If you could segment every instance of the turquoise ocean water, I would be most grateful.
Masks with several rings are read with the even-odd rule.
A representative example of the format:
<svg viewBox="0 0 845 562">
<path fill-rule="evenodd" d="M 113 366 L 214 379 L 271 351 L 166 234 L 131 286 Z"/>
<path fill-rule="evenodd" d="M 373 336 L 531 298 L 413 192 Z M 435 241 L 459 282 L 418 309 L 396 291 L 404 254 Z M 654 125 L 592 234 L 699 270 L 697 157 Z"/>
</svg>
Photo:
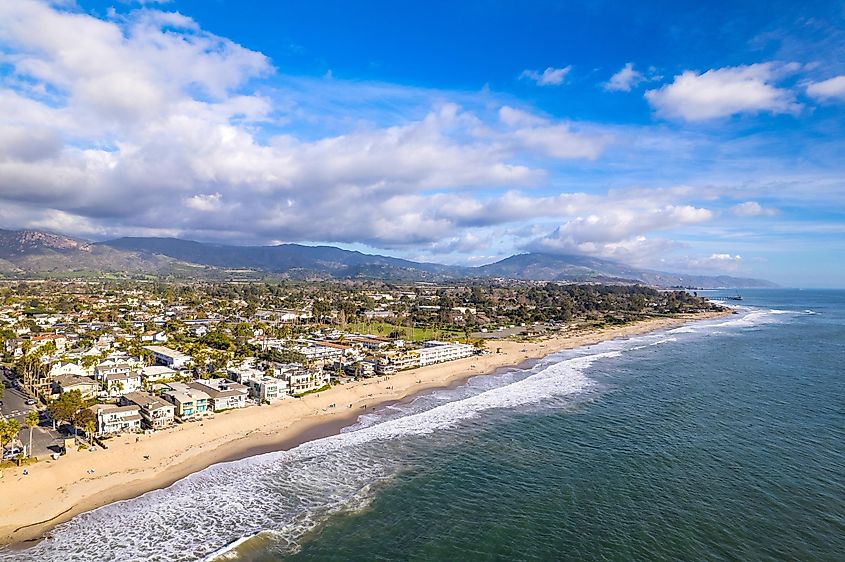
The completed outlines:
<svg viewBox="0 0 845 562">
<path fill-rule="evenodd" d="M 57 528 L 51 538 L 26 551 L 0 551 L 0 560 L 338 560 L 845 560 L 845 291 L 745 290 L 739 315 L 556 354 L 531 367 L 475 378 L 460 388 L 437 391 L 368 415 L 339 435 L 305 444 L 295 449 L 217 465 L 162 490 L 84 514 Z"/>
</svg>

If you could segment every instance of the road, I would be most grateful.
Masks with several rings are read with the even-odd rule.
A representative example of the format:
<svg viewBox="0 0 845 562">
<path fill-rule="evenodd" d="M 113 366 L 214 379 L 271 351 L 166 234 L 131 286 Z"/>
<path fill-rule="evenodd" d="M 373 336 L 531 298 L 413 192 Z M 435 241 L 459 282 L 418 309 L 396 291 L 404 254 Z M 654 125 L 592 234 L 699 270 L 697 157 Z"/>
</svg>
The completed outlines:
<svg viewBox="0 0 845 562">
<path fill-rule="evenodd" d="M 25 416 L 29 411 L 36 410 L 36 406 L 28 406 L 25 401 L 31 398 L 21 390 L 11 387 L 11 383 L 4 371 L 0 370 L 0 383 L 6 386 L 0 413 L 6 419 L 17 419 L 22 427 L 17 437 L 24 444 L 29 444 L 29 428 L 25 426 Z M 51 425 L 45 421 L 42 413 L 42 423 L 33 430 L 33 456 L 45 458 L 51 453 L 58 451 L 62 442 L 59 432 L 52 429 Z"/>
</svg>

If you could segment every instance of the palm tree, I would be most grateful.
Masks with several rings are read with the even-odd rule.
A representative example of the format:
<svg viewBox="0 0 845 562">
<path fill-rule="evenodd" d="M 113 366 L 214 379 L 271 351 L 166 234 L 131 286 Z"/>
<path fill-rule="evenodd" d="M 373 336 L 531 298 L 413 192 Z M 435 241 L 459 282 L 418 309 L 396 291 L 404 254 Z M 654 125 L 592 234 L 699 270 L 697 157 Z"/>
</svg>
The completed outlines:
<svg viewBox="0 0 845 562">
<path fill-rule="evenodd" d="M 84 430 L 88 436 L 89 440 L 93 446 L 93 441 L 94 433 L 96 430 L 97 425 L 95 420 L 92 418 L 89 419 L 84 422 Z"/>
<path fill-rule="evenodd" d="M 25 422 L 28 427 L 29 425 L 29 439 L 28 456 L 31 457 L 32 455 L 32 445 L 33 431 L 34 427 L 38 425 L 39 421 L 39 416 L 38 412 L 34 411 L 29 411 L 25 417 Z"/>
</svg>

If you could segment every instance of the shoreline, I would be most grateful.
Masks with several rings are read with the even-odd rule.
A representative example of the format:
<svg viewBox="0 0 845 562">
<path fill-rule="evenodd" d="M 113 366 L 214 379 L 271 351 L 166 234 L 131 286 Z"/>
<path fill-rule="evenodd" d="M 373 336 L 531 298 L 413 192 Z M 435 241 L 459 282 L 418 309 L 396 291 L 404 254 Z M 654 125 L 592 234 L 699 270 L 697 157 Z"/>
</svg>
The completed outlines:
<svg viewBox="0 0 845 562">
<path fill-rule="evenodd" d="M 574 330 L 564 334 L 532 341 L 492 340 L 486 343 L 493 353 L 400 372 L 393 375 L 334 386 L 328 390 L 298 399 L 288 398 L 273 404 L 220 413 L 201 421 L 191 422 L 149 435 L 123 435 L 107 440 L 108 450 L 72 452 L 55 461 L 47 460 L 28 467 L 29 475 L 23 476 L 23 468 L 5 469 L 0 480 L 0 545 L 22 550 L 45 538 L 51 529 L 79 514 L 116 502 L 130 499 L 161 488 L 212 465 L 293 448 L 303 443 L 336 434 L 353 423 L 364 412 L 387 404 L 411 400 L 417 395 L 434 389 L 455 388 L 474 376 L 492 374 L 504 368 L 514 368 L 562 350 L 596 344 L 603 341 L 630 337 L 686 324 L 731 315 L 733 310 L 653 318 L 626 325 L 588 330 Z"/>
</svg>

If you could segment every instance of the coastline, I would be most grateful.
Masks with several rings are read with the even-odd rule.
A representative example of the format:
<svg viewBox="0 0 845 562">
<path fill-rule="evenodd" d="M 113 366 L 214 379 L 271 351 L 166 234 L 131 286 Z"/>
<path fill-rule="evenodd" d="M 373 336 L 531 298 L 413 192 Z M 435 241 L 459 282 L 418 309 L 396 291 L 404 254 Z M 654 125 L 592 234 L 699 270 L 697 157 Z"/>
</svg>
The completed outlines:
<svg viewBox="0 0 845 562">
<path fill-rule="evenodd" d="M 422 392 L 461 384 L 469 378 L 540 358 L 558 351 L 641 334 L 731 314 L 730 311 L 648 319 L 628 325 L 591 330 L 576 331 L 545 339 L 526 342 L 499 339 L 488 343 L 491 354 L 401 372 L 384 379 L 377 378 L 336 386 L 326 391 L 296 399 L 286 399 L 271 405 L 220 413 L 201 422 L 192 422 L 150 435 L 125 435 L 108 440 L 109 450 L 72 452 L 56 461 L 48 460 L 29 466 L 29 476 L 24 476 L 22 468 L 6 469 L 0 482 L 0 544 L 22 548 L 42 538 L 55 526 L 79 514 L 107 504 L 136 497 L 152 490 L 165 487 L 186 476 L 214 464 L 240 459 L 263 453 L 288 449 L 308 441 L 335 434 L 352 423 L 367 409 L 398 401 L 407 400 Z"/>
</svg>

